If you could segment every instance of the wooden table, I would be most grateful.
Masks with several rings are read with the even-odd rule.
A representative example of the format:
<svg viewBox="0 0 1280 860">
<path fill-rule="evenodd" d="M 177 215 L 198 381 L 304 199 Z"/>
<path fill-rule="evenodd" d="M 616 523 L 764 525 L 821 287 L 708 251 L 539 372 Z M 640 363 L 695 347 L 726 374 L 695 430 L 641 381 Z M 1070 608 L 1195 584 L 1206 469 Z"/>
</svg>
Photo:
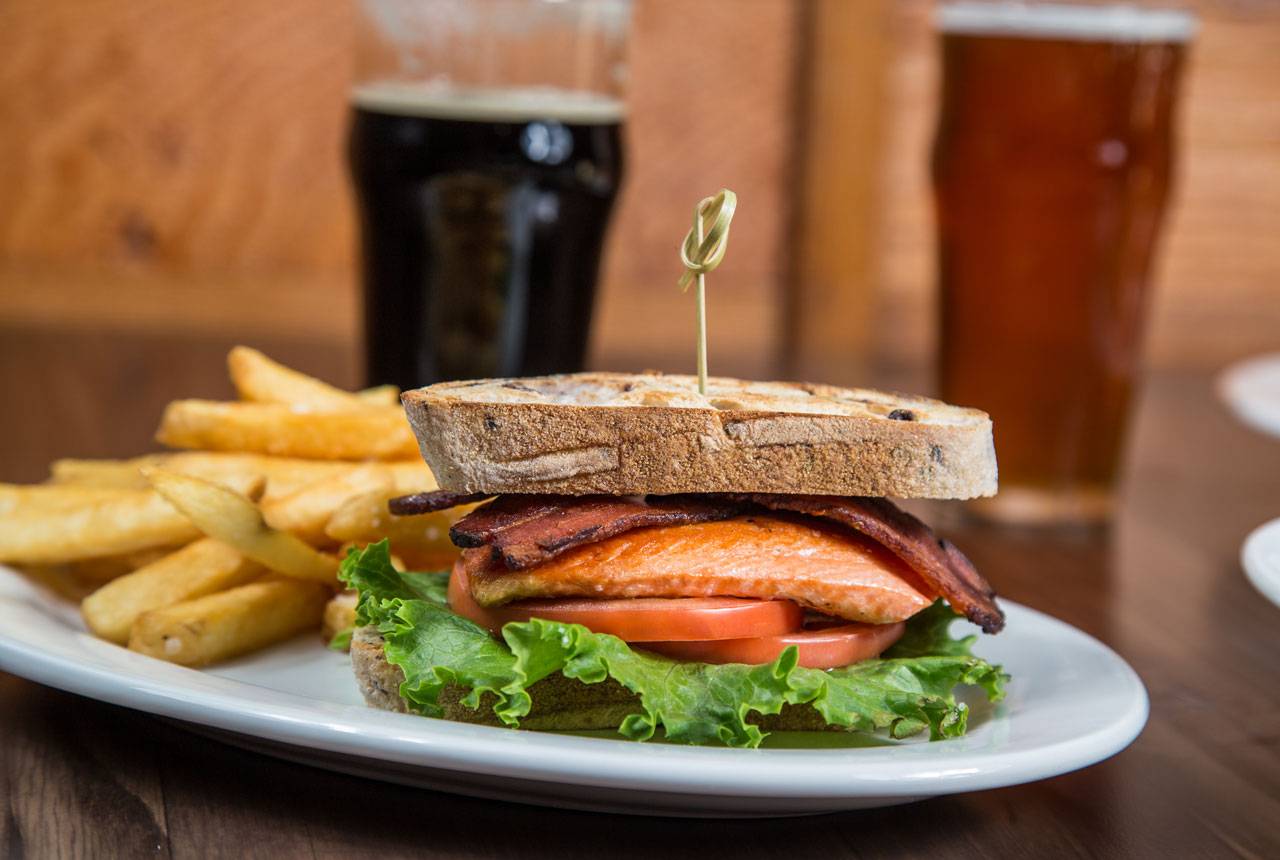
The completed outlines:
<svg viewBox="0 0 1280 860">
<path fill-rule="evenodd" d="M 1110 533 L 1028 534 L 969 527 L 948 530 L 1004 595 L 1066 620 L 1109 643 L 1132 663 L 1149 687 L 1151 722 L 1132 748 L 1094 768 L 1027 786 L 940 799 L 899 808 L 805 819 L 728 822 L 630 818 L 549 810 L 407 789 L 281 762 L 234 749 L 149 717 L 0 675 L 0 856 L 313 856 L 646 857 L 949 856 L 1280 857 L 1280 609 L 1265 602 L 1246 582 L 1238 565 L 1239 544 L 1251 528 L 1280 513 L 1280 443 L 1243 430 L 1218 406 L 1207 371 L 1155 374 L 1140 402 L 1124 506 Z M 19 393 L 27 405 L 0 424 L 0 479 L 39 479 L 45 458 L 55 453 L 118 454 L 142 447 L 160 404 L 171 396 L 221 393 L 219 358 L 225 344 L 208 340 L 64 339 L 55 350 L 46 336 L 34 382 L 13 368 L 40 343 L 41 334 L 0 333 L 0 391 L 11 406 Z M 306 367 L 350 375 L 344 353 L 323 344 L 292 343 L 277 350 Z M 72 405 L 61 395 L 82 375 L 110 387 L 105 393 L 81 382 Z M 110 427 L 97 423 L 113 413 L 121 419 Z"/>
</svg>

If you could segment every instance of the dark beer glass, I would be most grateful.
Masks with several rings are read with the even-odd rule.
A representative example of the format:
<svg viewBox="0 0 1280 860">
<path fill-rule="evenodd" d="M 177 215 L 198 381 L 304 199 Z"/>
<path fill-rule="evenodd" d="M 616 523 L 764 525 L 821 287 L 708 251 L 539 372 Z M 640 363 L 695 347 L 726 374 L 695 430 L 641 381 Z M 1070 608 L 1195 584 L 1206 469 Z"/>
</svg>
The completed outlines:
<svg viewBox="0 0 1280 860">
<path fill-rule="evenodd" d="M 1024 522 L 1094 521 L 1107 518 L 1140 355 L 1153 255 L 1169 193 L 1177 86 L 1195 19 L 1181 12 L 1053 5 L 960 3 L 941 6 L 942 99 L 932 160 L 939 247 L 940 329 L 940 393 L 949 401 L 978 406 L 992 414 L 1000 467 L 1000 494 L 975 504 L 975 511 L 997 519 Z"/>
<path fill-rule="evenodd" d="M 583 364 L 604 237 L 622 176 L 622 57 L 629 11 L 626 0 L 485 0 L 365 0 L 357 86 L 353 89 L 349 157 L 358 204 L 362 251 L 366 377 L 370 384 L 394 383 L 406 389 L 442 380 L 579 371 Z"/>
</svg>

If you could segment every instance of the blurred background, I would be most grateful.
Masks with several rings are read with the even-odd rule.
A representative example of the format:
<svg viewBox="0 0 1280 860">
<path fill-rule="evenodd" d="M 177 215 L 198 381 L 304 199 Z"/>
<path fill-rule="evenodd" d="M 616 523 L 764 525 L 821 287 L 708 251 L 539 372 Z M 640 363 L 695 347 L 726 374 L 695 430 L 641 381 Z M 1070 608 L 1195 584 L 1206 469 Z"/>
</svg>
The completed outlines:
<svg viewBox="0 0 1280 860">
<path fill-rule="evenodd" d="M 10 0 L 0 5 L 0 390 L 8 409 L 0 433 L 0 479 L 40 480 L 54 456 L 120 456 L 146 450 L 163 404 L 177 397 L 230 397 L 222 362 L 228 346 L 244 342 L 342 386 L 360 384 L 358 247 L 345 148 L 354 7 L 346 2 Z M 724 185 L 738 192 L 740 204 L 726 261 L 709 280 L 711 372 L 871 385 L 907 379 L 927 389 L 934 341 L 935 262 L 928 152 L 937 110 L 938 59 L 929 3 L 922 0 L 703 0 L 636 0 L 630 41 L 626 180 L 608 240 L 588 365 L 598 369 L 692 371 L 694 319 L 691 299 L 677 291 L 678 249 L 696 199 Z M 1151 368 L 1213 368 L 1278 345 L 1280 325 L 1280 3 L 1218 1 L 1189 4 L 1202 18 L 1183 82 L 1175 195 L 1157 263 L 1147 354 Z"/>
</svg>

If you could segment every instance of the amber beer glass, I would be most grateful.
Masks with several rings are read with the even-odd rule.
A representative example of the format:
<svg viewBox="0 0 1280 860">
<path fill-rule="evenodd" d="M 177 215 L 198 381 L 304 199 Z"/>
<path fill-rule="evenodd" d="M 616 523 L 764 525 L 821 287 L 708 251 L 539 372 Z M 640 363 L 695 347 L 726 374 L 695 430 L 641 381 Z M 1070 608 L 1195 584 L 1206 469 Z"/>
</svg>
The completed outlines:
<svg viewBox="0 0 1280 860">
<path fill-rule="evenodd" d="M 943 94 L 932 160 L 939 244 L 940 324 L 939 383 L 945 400 L 983 407 L 993 416 L 1000 469 L 1000 494 L 975 504 L 977 514 L 1011 522 L 1099 521 L 1108 516 L 1140 356 L 1153 256 L 1170 189 L 1174 120 L 1179 79 L 1195 20 L 1183 12 L 1052 5 L 957 3 L 940 7 Z"/>
</svg>

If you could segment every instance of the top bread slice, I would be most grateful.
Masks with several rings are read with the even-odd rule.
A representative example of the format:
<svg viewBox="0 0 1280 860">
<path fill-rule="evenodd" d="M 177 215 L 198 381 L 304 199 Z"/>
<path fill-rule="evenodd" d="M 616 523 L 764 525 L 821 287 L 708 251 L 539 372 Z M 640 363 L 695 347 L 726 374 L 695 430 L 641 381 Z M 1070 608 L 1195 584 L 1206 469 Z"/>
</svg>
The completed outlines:
<svg viewBox="0 0 1280 860">
<path fill-rule="evenodd" d="M 698 394 L 696 377 L 659 374 L 582 373 L 554 376 L 441 383 L 405 393 L 402 400 L 424 457 L 442 489 L 467 493 L 650 494 L 748 492 L 949 499 L 994 495 L 998 486 L 991 420 L 985 413 L 932 400 L 875 391 L 810 384 L 710 378 L 706 395 Z"/>
</svg>

